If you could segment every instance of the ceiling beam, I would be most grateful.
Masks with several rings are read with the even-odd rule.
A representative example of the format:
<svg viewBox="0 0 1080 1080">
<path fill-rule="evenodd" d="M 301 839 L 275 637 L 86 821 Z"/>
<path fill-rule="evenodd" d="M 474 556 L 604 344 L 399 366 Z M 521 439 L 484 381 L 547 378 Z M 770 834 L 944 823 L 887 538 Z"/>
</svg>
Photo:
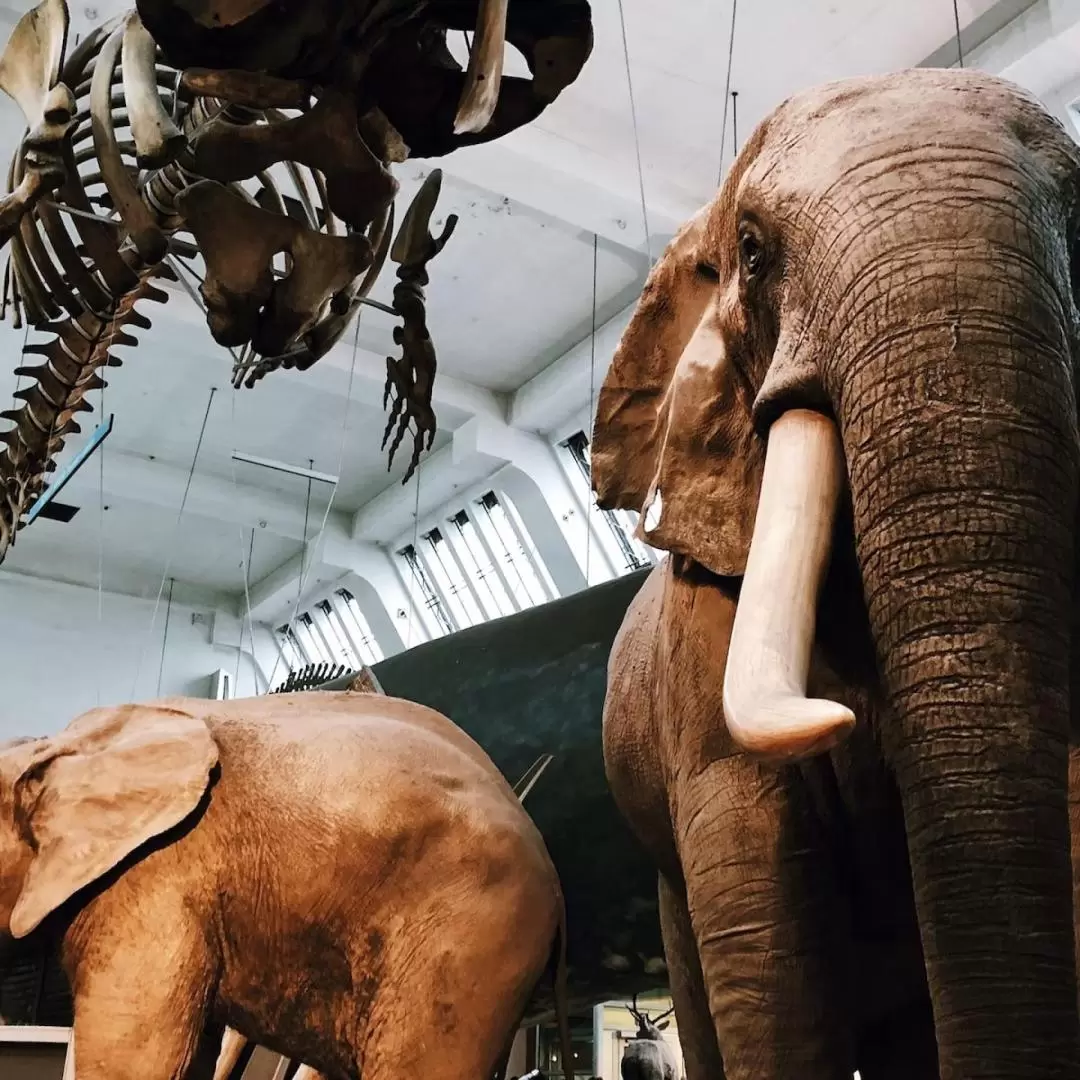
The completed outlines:
<svg viewBox="0 0 1080 1080">
<path fill-rule="evenodd" d="M 292 500 L 278 491 L 197 471 L 191 478 L 184 510 L 185 517 L 195 517 L 263 530 L 277 536 L 298 541 L 304 538 L 305 508 L 303 501 Z M 188 480 L 188 470 L 127 451 L 106 451 L 100 477 L 96 469 L 77 475 L 67 490 L 77 499 L 97 499 L 101 482 L 107 499 L 125 500 L 174 512 L 179 510 Z M 345 514 L 332 511 L 328 525 L 344 531 L 348 520 Z M 324 506 L 318 505 L 316 509 L 320 521 Z"/>
<path fill-rule="evenodd" d="M 1035 0 L 1006 25 L 980 43 L 970 54 L 971 65 L 997 74 L 1018 84 L 1041 98 L 1046 106 L 1064 122 L 1069 123 L 1068 109 L 1078 78 L 1077 58 L 1080 53 L 1080 0 Z"/>
<path fill-rule="evenodd" d="M 583 176 L 559 169 L 550 164 L 550 149 L 535 140 L 541 137 L 524 129 L 514 134 L 514 147 L 500 140 L 463 149 L 441 160 L 439 166 L 449 180 L 510 201 L 556 221 L 570 225 L 633 252 L 643 254 L 647 247 L 640 199 L 624 196 Z M 648 200 L 649 247 L 654 258 L 683 222 L 699 209 L 699 204 L 682 199 Z"/>
<path fill-rule="evenodd" d="M 65 577 L 64 566 L 53 565 L 39 572 L 36 568 L 9 569 L 6 565 L 0 569 L 0 587 L 7 585 L 39 591 L 46 589 L 65 590 L 77 590 L 97 594 L 97 585 Z M 173 591 L 173 604 L 194 609 L 229 609 L 235 605 L 235 595 L 177 579 Z M 152 605 L 153 595 L 159 584 L 159 575 L 152 579 L 145 574 L 111 575 L 105 595 L 120 596 Z"/>
<path fill-rule="evenodd" d="M 406 485 L 398 483 L 389 486 L 356 511 L 352 518 L 351 535 L 355 541 L 386 545 L 406 531 L 414 520 L 422 519 L 446 502 L 456 490 L 467 488 L 492 474 L 507 463 L 507 458 L 497 451 L 492 452 L 486 439 L 487 429 L 482 418 L 474 418 L 456 430 L 448 444 L 423 458 L 415 478 Z"/>
<path fill-rule="evenodd" d="M 359 588 L 358 581 L 365 581 L 384 608 L 383 614 L 391 621 L 377 629 L 378 613 L 366 612 L 384 650 L 395 651 L 403 644 L 393 622 L 395 613 L 409 608 L 411 601 L 396 572 L 391 558 L 385 549 L 372 544 L 355 541 L 335 526 L 309 545 L 303 560 L 303 581 L 301 590 L 301 557 L 299 551 L 250 587 L 251 618 L 257 622 L 278 625 L 292 617 L 294 611 L 305 611 L 340 583 L 353 580 L 352 589 Z M 241 596 L 237 607 L 241 614 L 245 600 Z"/>
<path fill-rule="evenodd" d="M 590 402 L 594 402 L 620 339 L 636 307 L 636 300 L 598 328 L 594 342 L 591 333 L 523 385 L 511 396 L 508 409 L 508 423 L 513 427 L 545 434 L 549 433 Z"/>
<path fill-rule="evenodd" d="M 972 53 L 1032 8 L 1045 3 L 1045 0 L 998 0 L 960 30 L 960 42 L 967 65 Z M 915 66 L 921 67 L 949 68 L 958 63 L 958 53 L 956 37 L 954 32 L 942 44 Z"/>
</svg>

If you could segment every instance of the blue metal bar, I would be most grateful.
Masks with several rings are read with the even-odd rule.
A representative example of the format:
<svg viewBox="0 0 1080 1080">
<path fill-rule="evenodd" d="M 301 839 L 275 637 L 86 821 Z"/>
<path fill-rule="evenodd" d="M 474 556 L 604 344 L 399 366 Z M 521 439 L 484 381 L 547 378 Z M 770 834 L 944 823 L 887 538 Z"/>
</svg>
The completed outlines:
<svg viewBox="0 0 1080 1080">
<path fill-rule="evenodd" d="M 42 511 L 62 490 L 78 470 L 93 453 L 110 433 L 113 427 L 114 415 L 110 414 L 106 420 L 95 429 L 87 443 L 61 471 L 51 484 L 34 503 L 24 520 L 24 527 L 33 522 Z"/>
</svg>

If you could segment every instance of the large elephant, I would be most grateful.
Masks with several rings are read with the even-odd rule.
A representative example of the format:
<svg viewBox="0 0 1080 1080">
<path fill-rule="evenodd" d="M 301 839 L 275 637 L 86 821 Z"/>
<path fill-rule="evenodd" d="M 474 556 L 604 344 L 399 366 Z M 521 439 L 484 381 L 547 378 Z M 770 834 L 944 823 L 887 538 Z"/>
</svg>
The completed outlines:
<svg viewBox="0 0 1080 1080">
<path fill-rule="evenodd" d="M 349 693 L 280 695 L 226 702 L 177 699 L 90 711 L 53 738 L 24 741 L 0 751 L 0 933 L 22 938 L 48 919 L 57 923 L 74 998 L 74 1039 L 77 1080 L 210 1080 L 226 1023 L 253 1040 L 342 1080 L 388 1080 L 408 1075 L 467 1080 L 490 1075 L 509 1044 L 533 990 L 558 945 L 556 979 L 564 1052 L 570 1051 L 565 1009 L 565 918 L 559 881 L 541 837 L 506 781 L 476 744 L 441 715 L 409 701 Z"/>
<path fill-rule="evenodd" d="M 760 125 L 735 162 L 717 198 L 682 230 L 654 269 L 601 390 L 594 439 L 594 482 L 601 505 L 639 508 L 649 542 L 680 555 L 691 608 L 716 578 L 741 579 L 728 656 L 709 650 L 689 669 L 690 642 L 672 621 L 673 679 L 699 678 L 714 688 L 705 713 L 672 714 L 662 739 L 724 743 L 724 716 L 736 745 L 770 761 L 798 760 L 851 737 L 850 753 L 872 738 L 884 755 L 879 785 L 859 786 L 868 858 L 888 842 L 887 787 L 895 781 L 900 811 L 896 843 L 905 845 L 943 1079 L 1077 1077 L 1078 1023 L 1068 828 L 1068 745 L 1079 696 L 1074 692 L 1078 482 L 1076 250 L 1080 150 L 1038 103 L 1010 84 L 976 72 L 920 70 L 831 84 L 791 98 Z M 763 856 L 789 860 L 780 877 L 790 915 L 758 910 L 751 876 L 728 898 L 716 874 L 728 856 L 707 846 L 707 822 L 725 811 L 702 787 L 698 846 L 676 850 L 687 884 L 692 930 L 703 952 L 782 950 L 792 919 L 813 928 L 813 954 L 790 957 L 776 976 L 789 982 L 843 967 L 831 895 L 816 892 L 815 863 L 828 856 L 813 840 L 810 807 Z M 805 696 L 819 591 L 830 566 L 837 612 L 817 626 L 818 641 L 861 700 L 852 704 Z M 896 926 L 892 898 L 872 893 L 859 918 Z M 822 799 L 841 800 L 835 778 L 844 754 L 837 750 L 823 765 Z M 771 988 L 742 984 L 743 1008 L 769 1009 Z M 821 997 L 819 1027 L 843 1026 L 842 1001 Z M 734 936 L 712 921 L 724 901 L 742 913 Z M 744 811 L 752 840 L 757 803 Z"/>
<path fill-rule="evenodd" d="M 937 1080 L 935 1041 L 912 897 L 899 796 L 873 735 L 883 712 L 879 694 L 867 692 L 820 647 L 814 653 L 810 685 L 850 706 L 861 721 L 845 744 L 806 763 L 775 768 L 742 754 L 721 722 L 723 672 L 736 611 L 738 585 L 677 557 L 654 570 L 633 601 L 612 650 L 603 729 L 607 772 L 615 799 L 660 871 L 661 923 L 688 1080 L 785 1080 L 842 1080 L 858 1069 L 863 1080 Z M 828 595 L 821 610 L 836 613 Z"/>
<path fill-rule="evenodd" d="M 677 559 L 655 569 L 632 601 L 609 658 L 611 677 L 604 718 L 605 759 L 614 796 L 660 870 L 661 919 L 688 1080 L 744 1077 L 831 1080 L 859 1072 L 863 1080 L 935 1080 L 939 1076 L 933 1022 L 914 908 L 899 794 L 872 733 L 885 708 L 879 691 L 869 693 L 851 678 L 851 668 L 835 663 L 836 639 L 812 652 L 809 687 L 842 701 L 864 721 L 844 745 L 809 761 L 774 770 L 741 753 L 725 730 L 699 721 L 722 712 L 722 681 L 700 674 L 727 661 L 739 584 Z M 1070 749 L 1069 792 L 1075 911 L 1080 918 L 1080 747 Z M 821 603 L 822 618 L 834 624 L 844 600 L 827 591 Z"/>
</svg>

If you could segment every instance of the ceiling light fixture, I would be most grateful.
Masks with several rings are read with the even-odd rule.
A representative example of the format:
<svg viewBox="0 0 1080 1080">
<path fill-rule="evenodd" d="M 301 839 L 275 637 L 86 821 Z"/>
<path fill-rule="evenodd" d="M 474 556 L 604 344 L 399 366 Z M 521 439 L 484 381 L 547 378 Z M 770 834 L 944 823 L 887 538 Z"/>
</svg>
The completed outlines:
<svg viewBox="0 0 1080 1080">
<path fill-rule="evenodd" d="M 262 467 L 300 477 L 314 481 L 334 485 L 338 483 L 339 477 L 335 475 L 288 463 L 233 451 L 232 456 L 233 460 Z"/>
</svg>

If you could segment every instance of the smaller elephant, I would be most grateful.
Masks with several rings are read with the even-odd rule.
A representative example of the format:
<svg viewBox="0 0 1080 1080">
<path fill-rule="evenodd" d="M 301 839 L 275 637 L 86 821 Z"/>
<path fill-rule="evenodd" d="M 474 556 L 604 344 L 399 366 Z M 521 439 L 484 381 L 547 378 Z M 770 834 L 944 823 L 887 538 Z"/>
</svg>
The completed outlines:
<svg viewBox="0 0 1080 1080">
<path fill-rule="evenodd" d="M 286 694 L 234 701 L 174 700 L 96 709 L 78 718 L 57 736 L 0 747 L 0 936 L 24 937 L 48 919 L 62 940 L 61 954 L 73 991 L 75 1064 L 79 1080 L 211 1080 L 227 1025 L 246 1038 L 311 1067 L 332 1080 L 388 1080 L 410 1075 L 437 1080 L 469 1080 L 492 1074 L 557 944 L 556 1003 L 564 1052 L 570 1051 L 565 1011 L 565 918 L 559 881 L 539 833 L 510 787 L 482 750 L 446 718 L 425 707 L 390 697 L 345 692 Z"/>
<path fill-rule="evenodd" d="M 668 1025 L 666 1018 L 674 1011 L 674 1006 L 653 1020 L 647 1012 L 638 1010 L 636 996 L 628 1009 L 638 1026 L 638 1031 L 625 1047 L 620 1065 L 621 1080 L 679 1080 L 679 1071 L 674 1052 L 662 1034 Z"/>
</svg>

